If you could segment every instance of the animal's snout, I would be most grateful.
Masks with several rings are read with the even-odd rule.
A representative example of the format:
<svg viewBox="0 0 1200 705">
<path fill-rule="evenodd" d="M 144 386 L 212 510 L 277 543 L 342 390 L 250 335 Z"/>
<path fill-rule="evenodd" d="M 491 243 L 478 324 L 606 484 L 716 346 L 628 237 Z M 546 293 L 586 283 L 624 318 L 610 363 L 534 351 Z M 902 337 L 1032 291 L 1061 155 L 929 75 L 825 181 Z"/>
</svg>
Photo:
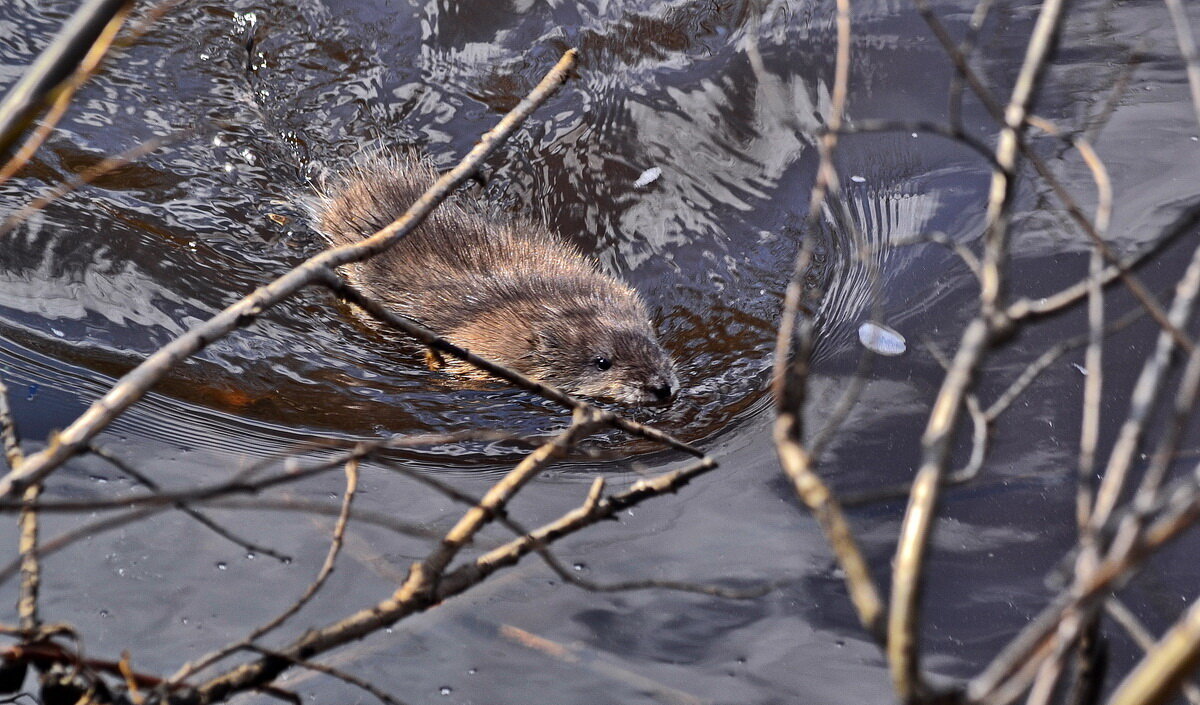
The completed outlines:
<svg viewBox="0 0 1200 705">
<path fill-rule="evenodd" d="M 669 382 L 664 382 L 656 384 L 652 383 L 647 386 L 647 390 L 654 399 L 659 402 L 665 402 L 671 399 L 675 391 Z"/>
</svg>

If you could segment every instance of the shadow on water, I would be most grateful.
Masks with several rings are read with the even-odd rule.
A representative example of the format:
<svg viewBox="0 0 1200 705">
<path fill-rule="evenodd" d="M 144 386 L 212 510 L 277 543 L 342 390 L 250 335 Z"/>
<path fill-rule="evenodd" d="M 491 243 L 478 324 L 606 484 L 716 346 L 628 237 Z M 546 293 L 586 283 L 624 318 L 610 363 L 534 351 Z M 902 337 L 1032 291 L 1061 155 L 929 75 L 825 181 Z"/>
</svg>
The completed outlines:
<svg viewBox="0 0 1200 705">
<path fill-rule="evenodd" d="M 673 504 L 662 502 L 565 544 L 562 552 L 596 577 L 779 580 L 783 587 L 755 603 L 735 604 L 653 591 L 601 596 L 560 589 L 538 569 L 523 569 L 404 627 L 405 640 L 378 634 L 359 648 L 363 675 L 429 698 L 449 686 L 453 701 L 517 700 L 592 703 L 597 691 L 617 702 L 638 702 L 638 686 L 476 637 L 507 623 L 583 648 L 600 660 L 719 702 L 883 702 L 889 687 L 880 657 L 859 631 L 815 526 L 777 475 L 765 397 L 780 301 L 803 237 L 815 239 L 809 285 L 822 292 L 811 424 L 817 427 L 859 366 L 858 326 L 876 319 L 908 337 L 908 355 L 874 361 L 863 399 L 828 452 L 825 467 L 835 485 L 857 489 L 911 478 L 924 416 L 942 375 L 925 343 L 952 350 L 975 302 L 976 280 L 954 254 L 930 244 L 890 247 L 936 231 L 970 246 L 981 236 L 988 166 L 960 145 L 910 132 L 844 137 L 837 156 L 844 202 L 863 244 L 828 214 L 806 221 L 817 152 L 782 116 L 814 128 L 828 108 L 834 49 L 833 3 L 767 4 L 756 36 L 769 81 L 759 81 L 746 54 L 753 19 L 749 3 L 425 3 L 360 0 L 342 3 L 187 2 L 85 87 L 59 131 L 19 177 L 0 187 L 0 212 L 8 213 L 104 156 L 190 125 L 222 122 L 58 201 L 10 234 L 0 253 L 0 373 L 13 388 L 21 431 L 34 441 L 65 425 L 117 378 L 158 347 L 322 248 L 299 206 L 315 179 L 383 146 L 417 144 L 447 168 L 571 46 L 583 49 L 578 73 L 487 166 L 483 196 L 502 210 L 533 214 L 634 285 L 648 301 L 665 344 L 680 362 L 684 394 L 672 407 L 640 414 L 718 456 L 724 469 Z M 224 477 L 224 470 L 311 440 L 487 428 L 538 435 L 564 426 L 562 414 L 528 396 L 498 388 L 468 389 L 422 369 L 414 352 L 313 290 L 183 364 L 101 440 L 177 479 Z M 930 580 L 932 667 L 955 676 L 977 669 L 1046 599 L 1041 579 L 1071 542 L 1069 468 L 1078 426 L 1078 374 L 1064 361 L 994 438 L 997 467 L 1013 468 L 948 497 Z M 275 609 L 254 602 L 266 580 L 299 592 L 325 550 L 321 525 L 268 512 L 228 512 L 231 525 L 279 543 L 297 562 L 267 567 L 172 515 L 108 535 L 52 564 L 55 609 L 97 640 L 91 651 L 132 649 L 136 662 L 170 672 L 187 656 L 224 642 Z M 1118 248 L 1129 252 L 1193 196 L 1198 158 L 1178 65 L 1152 51 L 1099 143 L 1124 200 L 1111 228 Z M 857 1 L 850 117 L 944 120 L 950 66 L 908 3 Z M 1165 21 L 1123 6 L 1082 3 L 1078 16 L 1108 16 L 1107 29 L 1073 28 L 1050 75 L 1039 113 L 1069 123 L 1115 80 L 1108 58 L 1152 33 L 1169 47 Z M 1019 187 L 1015 292 L 1052 292 L 1086 271 L 1085 242 L 1062 232 L 1042 193 L 1027 181 Z M 369 526 L 356 534 L 330 599 L 313 604 L 312 624 L 376 600 L 424 544 L 412 538 L 395 544 Z M 0 5 L 1 46 L 0 86 L 9 86 L 63 19 L 63 3 Z M 454 443 L 396 456 L 421 471 L 455 474 L 477 492 L 518 454 L 511 446 Z M 982 36 L 981 63 L 998 86 L 1010 83 L 1034 15 L 1024 3 L 997 6 Z M 373 466 L 365 479 L 366 506 L 439 529 L 457 512 Z M 578 502 L 601 461 L 576 459 L 518 499 L 513 513 L 530 525 Z M 894 503 L 855 513 L 871 563 L 886 571 L 900 512 Z M 1054 339 L 1041 331 L 995 361 L 991 371 L 1007 380 Z M 87 496 L 115 475 L 86 461 L 57 479 L 63 490 Z M 982 107 L 968 99 L 962 115 L 969 131 L 993 134 Z M 1114 355 L 1114 380 L 1130 375 L 1140 350 L 1133 342 Z M 296 492 L 324 500 L 342 490 L 338 478 L 320 478 Z M 1194 571 L 1148 592 L 1161 602 L 1195 581 Z M 937 8 L 960 25 L 972 5 L 946 2 Z M 1061 170 L 1083 175 L 1076 157 L 1046 152 Z M 637 458 L 655 470 L 679 459 L 668 453 Z M 333 699 L 334 685 L 311 683 L 314 698 Z M 638 474 L 622 466 L 612 482 L 631 482 Z M 1174 282 L 1168 265 L 1152 276 Z"/>
</svg>

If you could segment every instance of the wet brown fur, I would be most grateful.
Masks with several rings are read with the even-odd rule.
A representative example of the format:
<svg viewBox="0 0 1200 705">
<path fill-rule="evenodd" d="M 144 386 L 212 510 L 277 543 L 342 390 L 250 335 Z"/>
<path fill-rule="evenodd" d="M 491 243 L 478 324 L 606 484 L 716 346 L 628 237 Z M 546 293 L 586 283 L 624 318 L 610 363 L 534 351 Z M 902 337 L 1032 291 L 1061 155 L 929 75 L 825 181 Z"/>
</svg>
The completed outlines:
<svg viewBox="0 0 1200 705">
<path fill-rule="evenodd" d="M 663 401 L 678 387 L 672 362 L 657 340 L 644 304 L 636 292 L 618 279 L 599 270 L 594 262 L 541 225 L 526 221 L 486 217 L 456 196 L 439 206 L 418 229 L 383 254 L 346 268 L 351 281 L 398 312 L 419 321 L 457 345 L 571 392 L 629 402 Z M 427 162 L 412 153 L 380 155 L 365 161 L 321 194 L 314 208 L 317 227 L 337 245 L 356 241 L 393 222 L 438 176 Z M 445 371 L 470 377 L 484 376 L 468 364 L 430 354 L 426 359 L 433 368 L 444 362 Z M 612 360 L 611 369 L 601 370 L 595 362 L 599 356 Z"/>
</svg>

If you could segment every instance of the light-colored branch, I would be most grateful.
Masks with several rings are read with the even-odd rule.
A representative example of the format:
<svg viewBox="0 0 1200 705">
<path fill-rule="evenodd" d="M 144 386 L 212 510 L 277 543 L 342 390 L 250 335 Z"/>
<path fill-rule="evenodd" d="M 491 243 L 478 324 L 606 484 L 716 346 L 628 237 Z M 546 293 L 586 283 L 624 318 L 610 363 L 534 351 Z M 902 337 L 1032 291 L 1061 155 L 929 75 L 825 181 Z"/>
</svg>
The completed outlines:
<svg viewBox="0 0 1200 705">
<path fill-rule="evenodd" d="M 1105 610 L 1110 617 L 1125 630 L 1138 646 L 1144 651 L 1148 652 L 1152 651 L 1155 645 L 1155 638 L 1140 620 L 1117 597 L 1110 597 L 1104 604 Z M 1200 705 L 1200 688 L 1194 680 L 1184 680 L 1181 684 L 1181 690 L 1191 705 Z"/>
<path fill-rule="evenodd" d="M 38 552 L 39 516 L 37 509 L 31 506 L 27 506 L 19 515 L 19 526 L 20 532 L 19 547 L 21 580 L 17 606 L 21 627 L 31 633 L 35 632 L 39 626 L 38 601 L 41 579 L 41 567 Z M 23 501 L 28 505 L 34 505 L 37 501 L 42 489 L 39 483 L 25 489 Z"/>
<path fill-rule="evenodd" d="M 1189 608 L 1124 679 L 1109 700 L 1109 705 L 1160 705 L 1176 693 L 1181 683 L 1191 675 L 1200 656 L 1200 600 L 1196 600 Z"/>
<path fill-rule="evenodd" d="M 811 466 L 811 459 L 803 445 L 796 440 L 796 432 L 792 425 L 797 423 L 796 414 L 781 414 L 775 422 L 775 443 L 780 462 L 796 493 L 817 519 L 828 543 L 845 575 L 845 580 L 851 601 L 863 627 L 880 643 L 884 643 L 884 606 L 873 577 L 836 497 Z"/>
<path fill-rule="evenodd" d="M 9 468 L 16 468 L 23 460 L 23 455 L 20 445 L 20 441 L 10 403 L 9 390 L 2 380 L 0 380 L 0 443 L 3 447 L 4 457 Z"/>
<path fill-rule="evenodd" d="M 1006 124 L 1008 116 L 991 91 L 971 68 L 934 12 L 929 0 L 914 0 L 917 8 L 960 74 L 992 117 Z M 1118 265 L 1121 260 L 1100 235 L 1081 208 L 1046 162 L 1018 135 L 1016 146 L 1065 207 L 1071 218 L 1101 251 L 1109 264 Z M 1159 304 L 1141 282 L 1126 269 L 1118 266 L 1115 270 L 1116 274 L 1159 326 L 1168 331 L 1182 348 L 1190 352 L 1194 344 L 1188 335 L 1171 323 Z M 998 324 L 1006 325 L 1010 323 L 1006 316 L 1001 316 Z M 1086 284 L 1082 284 L 1079 296 L 1086 295 Z"/>
<path fill-rule="evenodd" d="M 1118 519 L 1118 534 L 1107 552 L 1089 575 L 1083 576 L 1069 589 L 1056 596 L 997 656 L 984 671 L 969 682 L 966 691 L 967 701 L 981 705 L 1001 705 L 1012 701 L 1025 689 L 1042 660 L 1053 652 L 1052 637 L 1064 620 L 1094 608 L 1098 601 L 1131 579 L 1147 558 L 1200 521 L 1200 465 L 1192 473 L 1161 493 L 1161 502 L 1147 512 L 1129 508 Z M 1152 523 L 1133 515 L 1140 513 L 1155 517 Z"/>
</svg>

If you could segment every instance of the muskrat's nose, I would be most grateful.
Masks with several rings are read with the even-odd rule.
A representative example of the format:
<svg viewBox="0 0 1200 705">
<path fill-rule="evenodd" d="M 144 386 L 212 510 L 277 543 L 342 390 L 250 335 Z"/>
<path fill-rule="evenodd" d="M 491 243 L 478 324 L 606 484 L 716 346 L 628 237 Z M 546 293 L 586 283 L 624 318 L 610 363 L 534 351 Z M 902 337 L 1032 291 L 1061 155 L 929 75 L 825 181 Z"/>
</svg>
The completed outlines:
<svg viewBox="0 0 1200 705">
<path fill-rule="evenodd" d="M 647 389 L 655 398 L 658 402 L 667 402 L 672 396 L 674 391 L 669 383 L 664 383 L 659 385 L 648 385 Z"/>
</svg>

